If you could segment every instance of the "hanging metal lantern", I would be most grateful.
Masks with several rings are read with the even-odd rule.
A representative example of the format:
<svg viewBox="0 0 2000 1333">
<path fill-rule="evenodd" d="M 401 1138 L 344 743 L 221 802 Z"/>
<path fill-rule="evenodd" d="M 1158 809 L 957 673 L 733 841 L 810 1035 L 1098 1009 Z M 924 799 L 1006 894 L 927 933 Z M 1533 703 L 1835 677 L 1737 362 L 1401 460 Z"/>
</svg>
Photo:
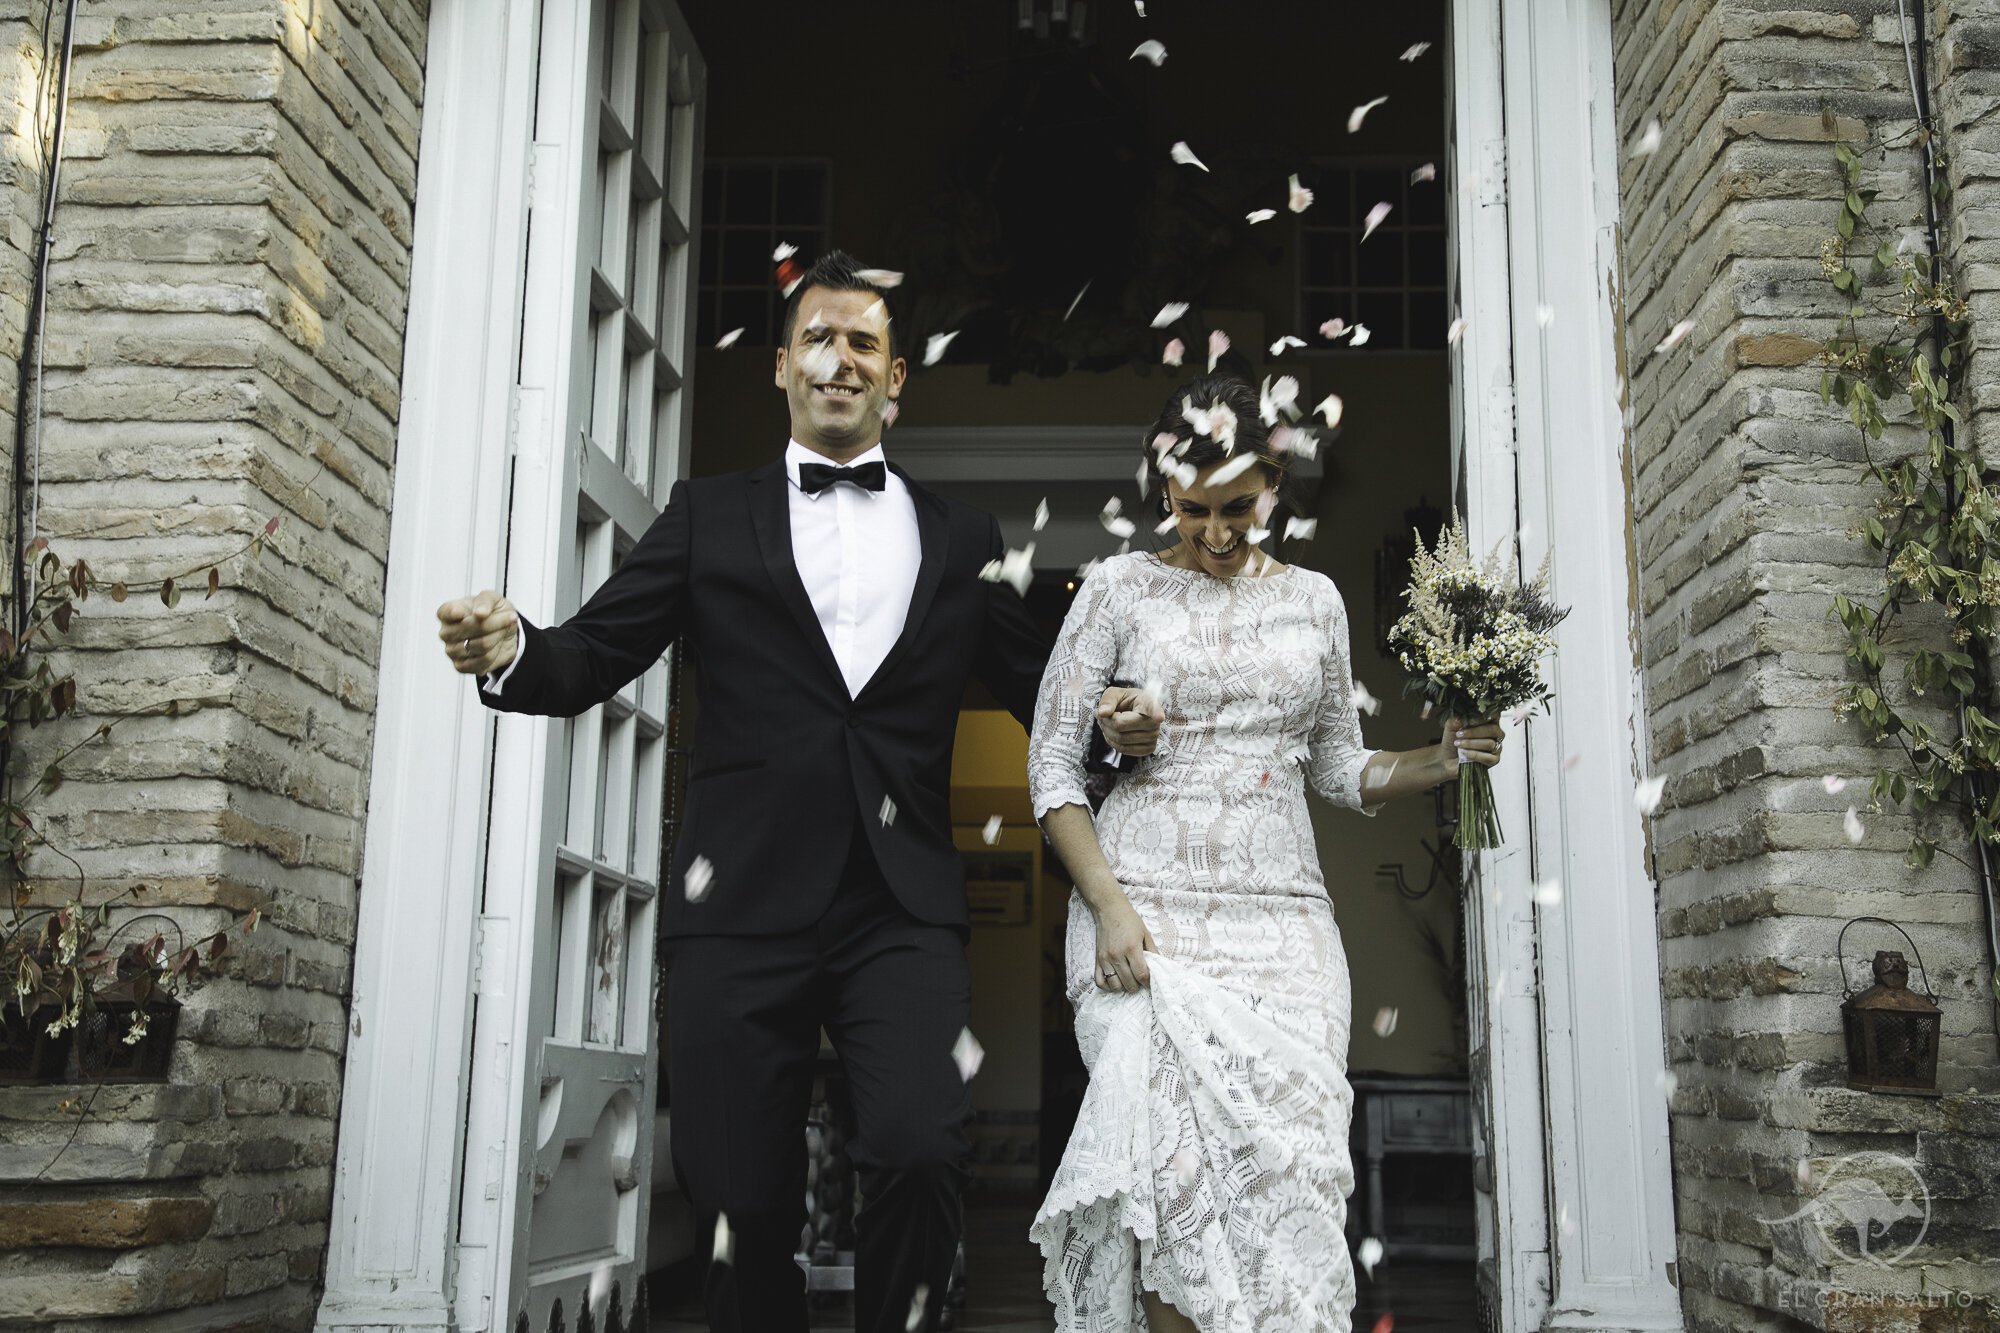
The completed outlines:
<svg viewBox="0 0 2000 1333">
<path fill-rule="evenodd" d="M 1842 1007 L 1849 1071 L 1848 1086 L 1858 1090 L 1920 1096 L 1938 1096 L 1936 1068 L 1942 1016 L 1918 953 L 1917 960 L 1925 989 L 1923 996 L 1907 989 L 1908 965 L 1902 952 L 1878 950 L 1873 961 L 1874 984 L 1856 994 L 1849 983 L 1842 946 L 1847 929 L 1858 921 L 1875 921 L 1898 930 L 1916 955 L 1914 943 L 1899 925 L 1878 917 L 1856 917 L 1843 926 L 1836 948 L 1845 987 Z"/>
</svg>

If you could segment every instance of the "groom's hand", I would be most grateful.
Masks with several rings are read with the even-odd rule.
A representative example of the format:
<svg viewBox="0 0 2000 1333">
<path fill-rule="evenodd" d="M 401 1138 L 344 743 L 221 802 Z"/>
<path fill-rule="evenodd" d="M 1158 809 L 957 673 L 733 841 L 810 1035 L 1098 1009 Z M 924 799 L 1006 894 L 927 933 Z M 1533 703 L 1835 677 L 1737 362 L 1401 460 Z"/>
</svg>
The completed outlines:
<svg viewBox="0 0 2000 1333">
<path fill-rule="evenodd" d="M 1096 715 L 1101 733 L 1108 744 L 1119 753 L 1134 757 L 1150 756 L 1156 748 L 1163 711 L 1159 702 L 1143 689 L 1115 685 L 1105 691 L 1098 705 Z"/>
<path fill-rule="evenodd" d="M 512 603 L 495 591 L 486 590 L 469 597 L 445 602 L 436 610 L 440 625 L 439 635 L 455 670 L 462 674 L 485 675 L 502 670 L 514 660 L 519 644 L 518 620 Z"/>
</svg>

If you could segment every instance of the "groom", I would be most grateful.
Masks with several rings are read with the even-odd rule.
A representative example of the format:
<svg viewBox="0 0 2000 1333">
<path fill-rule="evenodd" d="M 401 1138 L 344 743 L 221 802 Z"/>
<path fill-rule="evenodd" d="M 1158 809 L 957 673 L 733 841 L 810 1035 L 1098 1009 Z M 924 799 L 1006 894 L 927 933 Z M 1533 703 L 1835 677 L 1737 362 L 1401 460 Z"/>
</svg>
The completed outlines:
<svg viewBox="0 0 2000 1333">
<path fill-rule="evenodd" d="M 568 717 L 607 699 L 679 638 L 696 663 L 697 718 L 686 810 L 662 900 L 673 1164 L 705 1240 L 725 1218 L 734 1260 L 710 1265 L 705 1292 L 715 1333 L 804 1333 L 807 1320 L 803 1274 L 795 1262 L 807 1185 L 803 1134 L 821 1026 L 835 1042 L 851 1087 L 863 1200 L 856 1251 L 856 1327 L 864 1333 L 935 1327 L 961 1228 L 959 1193 L 968 1173 L 970 1094 L 952 1052 L 969 1020 L 968 912 L 948 807 L 952 745 L 967 677 L 976 674 L 1025 726 L 1050 649 L 1013 589 L 978 576 L 1005 548 L 992 517 L 924 489 L 886 460 L 880 443 L 885 406 L 899 398 L 906 374 L 883 292 L 837 250 L 806 273 L 787 305 L 775 381 L 788 397 L 792 437 L 781 460 L 740 473 L 676 482 L 668 505 L 613 576 L 561 627 L 537 628 L 491 591 L 440 606 L 441 636 L 458 671 L 481 676 L 481 698 L 497 710 Z M 1122 754 L 1150 754 L 1160 718 L 1149 697 L 1114 687 L 1098 707 L 1105 736 Z M 922 1324 L 909 1322 L 919 1291 L 928 1293 Z"/>
</svg>

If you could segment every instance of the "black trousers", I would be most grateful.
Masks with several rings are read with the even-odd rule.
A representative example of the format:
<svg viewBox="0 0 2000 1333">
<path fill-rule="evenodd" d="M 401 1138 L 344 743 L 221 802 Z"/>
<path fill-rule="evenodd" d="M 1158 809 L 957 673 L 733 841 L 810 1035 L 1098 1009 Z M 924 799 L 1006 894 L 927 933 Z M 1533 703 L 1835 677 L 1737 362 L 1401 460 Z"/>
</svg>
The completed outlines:
<svg viewBox="0 0 2000 1333">
<path fill-rule="evenodd" d="M 970 980 L 962 932 L 917 921 L 893 898 L 858 827 L 838 892 L 819 922 L 807 930 L 776 936 L 690 936 L 667 943 L 669 1097 L 674 1172 L 697 1212 L 697 1243 L 706 1248 L 721 1214 L 733 1239 L 733 1259 L 711 1264 L 704 1288 L 712 1333 L 805 1333 L 808 1316 L 803 1273 L 794 1258 L 806 1219 L 807 1164 L 805 1126 L 822 1025 L 839 1053 L 848 1080 L 856 1123 L 850 1150 L 864 1200 L 857 1220 L 856 1333 L 894 1333 L 935 1326 L 962 1228 L 960 1194 L 969 1175 L 971 1098 L 951 1052 L 969 1018 Z M 908 1323 L 919 1285 L 929 1291 L 924 1321 Z"/>
</svg>

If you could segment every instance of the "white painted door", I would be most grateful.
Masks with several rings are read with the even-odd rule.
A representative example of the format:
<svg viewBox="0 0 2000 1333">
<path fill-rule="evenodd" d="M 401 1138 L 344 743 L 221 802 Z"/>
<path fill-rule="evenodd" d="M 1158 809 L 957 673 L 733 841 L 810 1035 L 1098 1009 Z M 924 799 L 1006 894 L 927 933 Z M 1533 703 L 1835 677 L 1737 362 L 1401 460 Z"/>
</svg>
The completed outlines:
<svg viewBox="0 0 2000 1333">
<path fill-rule="evenodd" d="M 460 1327 L 616 1332 L 641 1327 L 656 1076 L 655 930 L 660 879 L 669 663 L 663 658 L 604 704 L 572 719 L 550 720 L 518 755 L 499 744 L 489 836 L 460 1236 Z M 683 386 L 691 334 L 704 66 L 672 0 L 546 0 L 541 15 L 507 581 L 509 596 L 556 621 L 571 614 L 610 575 L 652 522 L 685 467 L 690 400 Z"/>
</svg>

